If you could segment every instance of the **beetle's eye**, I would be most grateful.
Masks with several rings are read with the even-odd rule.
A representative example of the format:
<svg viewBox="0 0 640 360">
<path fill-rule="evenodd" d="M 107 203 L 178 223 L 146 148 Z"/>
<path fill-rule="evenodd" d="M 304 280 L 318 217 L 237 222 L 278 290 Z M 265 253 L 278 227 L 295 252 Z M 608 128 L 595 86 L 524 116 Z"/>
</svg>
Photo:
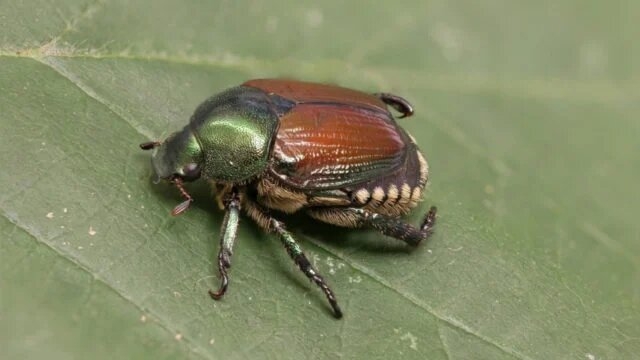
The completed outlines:
<svg viewBox="0 0 640 360">
<path fill-rule="evenodd" d="M 181 177 L 186 181 L 193 181 L 199 178 L 200 176 L 200 166 L 196 163 L 190 163 L 186 165 L 185 165 L 182 170 L 183 174 Z"/>
</svg>

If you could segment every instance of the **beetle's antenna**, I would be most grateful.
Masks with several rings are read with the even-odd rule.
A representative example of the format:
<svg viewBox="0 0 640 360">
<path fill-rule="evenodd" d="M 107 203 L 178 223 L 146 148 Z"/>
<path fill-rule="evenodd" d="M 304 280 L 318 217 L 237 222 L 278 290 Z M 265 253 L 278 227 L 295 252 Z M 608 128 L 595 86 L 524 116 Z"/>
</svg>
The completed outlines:
<svg viewBox="0 0 640 360">
<path fill-rule="evenodd" d="M 173 181 L 174 185 L 177 187 L 181 194 L 186 200 L 178 205 L 172 210 L 171 215 L 174 216 L 180 215 L 188 209 L 193 199 L 186 191 L 183 186 L 182 180 L 176 177 Z"/>
<path fill-rule="evenodd" d="M 161 142 L 157 141 L 149 141 L 151 142 L 146 142 L 139 145 L 142 150 L 150 150 L 161 145 Z"/>
</svg>

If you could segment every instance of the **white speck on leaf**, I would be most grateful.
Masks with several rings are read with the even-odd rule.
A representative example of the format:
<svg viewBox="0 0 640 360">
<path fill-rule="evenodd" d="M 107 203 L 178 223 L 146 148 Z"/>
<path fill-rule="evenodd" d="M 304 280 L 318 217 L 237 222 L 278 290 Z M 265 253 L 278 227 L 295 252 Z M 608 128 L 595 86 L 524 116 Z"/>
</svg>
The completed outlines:
<svg viewBox="0 0 640 360">
<path fill-rule="evenodd" d="M 176 291 L 174 291 L 173 294 L 175 297 L 179 298 L 181 297 L 181 293 L 180 293 Z"/>
<path fill-rule="evenodd" d="M 485 198 L 482 202 L 485 207 L 490 210 L 493 208 L 493 204 L 490 200 L 486 199 Z"/>
<path fill-rule="evenodd" d="M 68 211 L 68 209 L 67 208 L 63 208 L 63 213 L 67 213 Z"/>
<path fill-rule="evenodd" d="M 276 31 L 278 26 L 278 18 L 274 16 L 270 16 L 267 18 L 266 25 L 266 31 L 272 33 Z"/>
<path fill-rule="evenodd" d="M 96 231 L 92 226 L 90 226 L 88 232 L 89 235 L 92 236 L 96 235 L 97 232 Z"/>
<path fill-rule="evenodd" d="M 131 199 L 132 195 L 131 197 L 131 194 L 128 194 L 127 197 L 129 199 Z"/>
<path fill-rule="evenodd" d="M 546 196 L 542 198 L 542 201 L 543 205 L 549 209 L 553 210 L 557 208 L 558 208 L 558 203 L 554 200 L 551 198 Z"/>
<path fill-rule="evenodd" d="M 360 283 L 362 280 L 362 278 L 358 275 L 354 277 L 349 277 L 348 280 L 349 283 Z"/>
<path fill-rule="evenodd" d="M 411 342 L 410 343 L 409 347 L 414 350 L 417 350 L 417 337 L 409 332 L 406 333 L 399 338 L 402 340 L 408 340 Z"/>
<path fill-rule="evenodd" d="M 175 339 L 178 341 L 182 340 L 182 336 L 183 338 L 182 334 L 178 333 L 175 335 Z"/>
<path fill-rule="evenodd" d="M 79 250 L 83 250 L 83 246 L 78 246 L 77 249 Z"/>
<path fill-rule="evenodd" d="M 215 341 L 212 337 L 209 341 L 209 344 L 212 345 L 216 342 Z"/>
<path fill-rule="evenodd" d="M 53 219 L 54 217 L 54 213 L 52 212 L 50 212 L 46 214 L 46 217 L 50 219 Z"/>
<path fill-rule="evenodd" d="M 323 22 L 323 14 L 321 10 L 316 8 L 312 9 L 310 9 L 306 14 L 306 21 L 309 27 L 314 28 L 316 28 L 320 26 Z"/>
<path fill-rule="evenodd" d="M 143 315 L 140 317 L 140 321 L 144 323 L 145 321 L 146 323 L 147 319 L 146 315 Z"/>
<path fill-rule="evenodd" d="M 462 35 L 460 31 L 447 24 L 441 23 L 436 23 L 430 31 L 430 35 L 441 48 L 443 56 L 450 62 L 457 61 L 462 55 Z"/>
<path fill-rule="evenodd" d="M 430 255 L 431 254 L 434 252 L 430 249 L 427 249 L 427 251 Z"/>
<path fill-rule="evenodd" d="M 587 353 L 586 356 L 587 359 L 590 360 L 596 360 L 596 356 L 590 353 Z"/>
<path fill-rule="evenodd" d="M 579 50 L 579 67 L 582 72 L 588 74 L 594 74 L 602 72 L 606 68 L 608 61 L 608 55 L 605 48 L 598 41 L 591 41 L 582 45 Z"/>
<path fill-rule="evenodd" d="M 328 256 L 326 259 L 326 264 L 330 267 L 334 267 L 334 263 L 333 258 Z"/>
</svg>

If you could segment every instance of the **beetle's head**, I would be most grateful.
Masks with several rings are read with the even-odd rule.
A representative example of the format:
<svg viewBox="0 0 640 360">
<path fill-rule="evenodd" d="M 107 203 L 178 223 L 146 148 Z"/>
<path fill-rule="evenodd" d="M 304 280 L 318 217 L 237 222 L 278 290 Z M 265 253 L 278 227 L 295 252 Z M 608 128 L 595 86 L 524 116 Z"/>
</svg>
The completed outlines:
<svg viewBox="0 0 640 360">
<path fill-rule="evenodd" d="M 186 192 L 182 186 L 183 182 L 189 182 L 197 180 L 201 175 L 201 170 L 203 163 L 203 155 L 201 147 L 196 137 L 188 126 L 181 131 L 172 134 L 163 142 L 151 142 L 140 144 L 140 147 L 144 150 L 149 150 L 153 149 L 151 160 L 152 166 L 155 172 L 155 183 L 165 180 L 169 181 L 176 185 L 186 200 L 175 208 L 172 213 L 176 215 L 187 209 L 192 199 Z"/>
</svg>

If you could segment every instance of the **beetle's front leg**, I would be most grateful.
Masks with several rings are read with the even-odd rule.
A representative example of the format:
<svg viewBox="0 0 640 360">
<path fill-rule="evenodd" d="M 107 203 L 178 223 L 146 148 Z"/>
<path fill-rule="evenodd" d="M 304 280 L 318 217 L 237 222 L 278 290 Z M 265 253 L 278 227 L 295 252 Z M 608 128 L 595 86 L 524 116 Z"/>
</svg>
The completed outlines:
<svg viewBox="0 0 640 360">
<path fill-rule="evenodd" d="M 228 279 L 227 270 L 231 265 L 231 257 L 233 252 L 233 248 L 237 235 L 240 216 L 240 197 L 237 189 L 233 188 L 228 194 L 224 202 L 226 211 L 222 226 L 220 238 L 220 247 L 218 255 L 218 267 L 221 279 L 221 284 L 219 288 L 216 292 L 209 290 L 209 294 L 213 299 L 218 300 L 222 298 L 226 291 L 228 286 Z"/>
</svg>

